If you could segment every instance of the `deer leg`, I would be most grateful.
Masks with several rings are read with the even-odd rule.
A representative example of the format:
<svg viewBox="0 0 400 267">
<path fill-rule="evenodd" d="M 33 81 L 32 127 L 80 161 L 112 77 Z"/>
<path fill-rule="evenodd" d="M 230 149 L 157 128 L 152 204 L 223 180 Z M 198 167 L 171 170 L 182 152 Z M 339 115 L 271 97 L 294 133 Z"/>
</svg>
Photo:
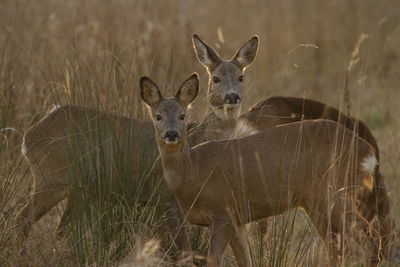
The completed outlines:
<svg viewBox="0 0 400 267">
<path fill-rule="evenodd" d="M 35 223 L 42 217 L 52 208 L 65 198 L 66 192 L 64 185 L 62 187 L 55 185 L 51 190 L 48 186 L 44 187 L 35 187 L 33 192 L 28 203 L 24 206 L 18 214 L 16 218 L 16 222 L 22 235 L 22 239 L 25 241 L 32 226 Z"/>
<path fill-rule="evenodd" d="M 319 209 L 309 210 L 305 208 L 306 211 L 311 221 L 322 240 L 323 240 L 328 253 L 329 261 L 329 266 L 337 266 L 338 264 L 339 258 L 341 254 L 342 242 L 341 236 L 337 230 L 334 225 L 331 225 L 327 211 L 325 213 L 323 208 Z"/>
<path fill-rule="evenodd" d="M 168 204 L 166 212 L 166 216 L 168 227 L 173 235 L 174 237 L 174 242 L 179 251 L 181 251 L 181 259 L 185 264 L 192 265 L 192 251 L 188 236 L 186 230 L 186 224 L 183 219 L 182 215 L 175 199 L 172 199 Z"/>
<path fill-rule="evenodd" d="M 266 235 L 268 231 L 268 219 L 262 219 L 262 220 L 257 222 L 258 228 L 258 232 L 260 233 L 262 240 L 263 240 Z"/>
<path fill-rule="evenodd" d="M 233 235 L 230 241 L 230 245 L 234 254 L 236 260 L 239 267 L 250 267 L 252 266 L 250 250 L 248 242 L 246 237 L 247 235 L 244 225 L 240 225 L 238 226 L 237 226 Z"/>
<path fill-rule="evenodd" d="M 66 206 L 61 218 L 61 219 L 56 229 L 56 230 L 55 234 L 57 239 L 59 240 L 63 238 L 65 234 L 65 230 L 66 226 L 70 223 L 73 217 L 73 199 L 70 194 L 69 196 L 68 194 Z"/>
<path fill-rule="evenodd" d="M 394 242 L 396 237 L 394 220 L 389 216 L 385 217 L 387 218 L 381 218 L 383 217 L 378 218 L 379 222 L 374 224 L 378 224 L 374 227 L 376 228 L 373 238 L 379 252 L 380 259 L 390 259 L 392 253 Z"/>
<path fill-rule="evenodd" d="M 390 214 L 390 202 L 388 198 L 388 194 L 384 184 L 382 175 L 380 173 L 378 168 L 375 172 L 375 179 L 377 184 L 364 200 L 365 204 L 360 207 L 362 213 L 364 217 L 368 217 L 365 215 L 370 215 L 368 219 L 373 226 L 372 233 L 375 242 L 377 247 L 379 247 L 379 257 L 385 259 L 389 259 L 394 242 L 395 238 L 395 224 Z M 376 215 L 377 221 L 373 221 Z"/>
<path fill-rule="evenodd" d="M 257 228 L 258 233 L 257 233 L 260 239 L 260 249 L 263 251 L 267 250 L 266 249 L 266 238 L 268 231 L 268 223 L 269 223 L 267 218 L 265 218 L 260 221 L 256 222 L 257 224 L 258 230 Z"/>
<path fill-rule="evenodd" d="M 345 211 L 342 220 L 341 225 L 345 227 L 342 231 L 344 236 L 353 237 L 357 243 L 361 246 L 366 256 L 364 264 L 366 266 L 377 266 L 380 260 L 379 255 L 380 249 L 379 240 L 378 242 L 379 236 L 378 230 L 365 218 L 362 215 L 357 209 L 357 205 L 351 201 L 347 201 L 346 209 L 342 209 Z"/>
<path fill-rule="evenodd" d="M 212 267 L 217 267 L 221 266 L 222 261 L 225 250 L 233 235 L 235 231 L 234 227 L 231 221 L 229 220 L 213 220 L 210 226 L 210 245 L 207 258 L 207 266 Z"/>
<path fill-rule="evenodd" d="M 330 230 L 330 236 L 328 235 L 327 241 L 330 245 L 328 249 L 333 255 L 335 254 L 344 256 L 345 252 L 348 252 L 348 239 L 353 238 L 360 244 L 366 253 L 365 266 L 376 266 L 379 261 L 377 248 L 370 234 L 365 231 L 368 227 L 368 221 L 361 216 L 357 209 L 357 204 L 353 201 L 355 199 L 346 195 L 336 200 L 330 215 L 328 223 Z"/>
<path fill-rule="evenodd" d="M 357 199 L 353 196 L 354 197 L 348 197 L 336 203 L 333 209 L 332 214 L 332 219 L 337 219 L 337 221 L 332 221 L 332 224 L 338 225 L 339 230 L 343 237 L 343 241 L 347 241 L 344 239 L 347 237 L 352 237 L 362 248 L 366 255 L 365 262 L 364 261 L 365 266 L 377 266 L 380 260 L 379 257 L 379 247 L 374 241 L 374 236 L 376 236 L 377 230 L 372 228 L 366 217 L 365 219 L 359 209 L 360 205 L 359 205 L 353 200 Z M 344 242 L 343 247 L 347 244 Z"/>
</svg>

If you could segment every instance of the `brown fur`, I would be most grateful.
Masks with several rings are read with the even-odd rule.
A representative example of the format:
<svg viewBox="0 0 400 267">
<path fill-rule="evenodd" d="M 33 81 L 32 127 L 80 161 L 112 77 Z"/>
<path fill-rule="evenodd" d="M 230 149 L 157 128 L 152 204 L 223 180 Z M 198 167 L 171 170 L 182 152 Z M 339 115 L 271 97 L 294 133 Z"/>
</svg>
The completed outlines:
<svg viewBox="0 0 400 267">
<path fill-rule="evenodd" d="M 27 159 L 31 164 L 33 174 L 35 179 L 30 201 L 19 213 L 19 221 L 26 221 L 24 232 L 28 232 L 32 224 L 60 201 L 68 196 L 68 182 L 71 170 L 66 169 L 71 163 L 69 156 L 64 152 L 69 150 L 71 146 L 68 142 L 68 138 L 74 131 L 83 132 L 83 128 L 87 128 L 87 120 L 95 118 L 108 120 L 117 126 L 118 132 L 117 139 L 126 139 L 125 135 L 131 125 L 133 129 L 141 129 L 140 135 L 136 135 L 135 131 L 131 133 L 133 138 L 153 137 L 153 131 L 151 123 L 103 112 L 93 109 L 75 106 L 67 106 L 56 109 L 26 132 L 24 145 Z M 327 106 L 319 102 L 307 99 L 280 97 L 272 97 L 259 103 L 247 113 L 241 115 L 239 120 L 244 119 L 259 131 L 279 125 L 304 119 L 324 118 L 333 120 L 341 118 L 340 123 L 344 120 L 348 121 L 345 116 L 332 107 Z M 382 178 L 377 167 L 375 177 L 376 184 L 373 189 L 373 194 L 368 199 L 369 203 L 367 207 L 371 208 L 367 217 L 372 218 L 374 214 L 379 213 L 381 232 L 383 236 L 383 248 L 388 247 L 385 254 L 389 254 L 388 250 L 393 240 L 393 233 L 394 225 L 389 213 L 389 202 Z M 205 124 L 210 129 L 217 129 L 208 132 L 207 138 L 200 129 L 205 129 L 205 125 L 193 124 L 189 126 L 195 134 L 189 136 L 189 143 L 193 146 L 204 141 L 222 139 L 232 136 L 236 123 L 233 119 L 221 121 L 216 119 Z M 374 146 L 379 155 L 374 137 L 365 124 L 359 121 L 358 134 Z M 71 221 L 70 214 L 73 208 L 72 199 L 68 198 L 67 206 L 56 232 L 61 233 L 66 224 Z M 48 196 L 37 193 L 51 188 L 54 193 L 57 184 L 61 184 L 59 192 Z M 146 148 L 151 151 L 156 149 L 154 139 L 150 138 Z M 180 237 L 178 246 L 182 248 L 186 242 L 184 237 Z M 161 177 L 156 174 L 161 172 L 160 164 L 154 169 L 155 177 Z M 347 128 L 351 129 L 357 124 L 357 120 L 353 119 Z M 74 129 L 68 126 L 72 123 L 76 125 L 84 124 Z M 175 223 L 175 227 L 179 229 L 180 223 Z M 217 124 L 219 122 L 227 125 L 225 127 Z M 135 179 L 136 175 L 134 172 L 131 178 Z M 299 105 L 290 105 L 295 101 Z M 136 157 L 131 162 L 140 160 Z M 177 212 L 169 211 L 172 215 Z M 294 117 L 290 114 L 298 114 Z M 169 206 L 175 206 L 172 202 Z M 133 152 L 132 156 L 136 156 Z"/>
<path fill-rule="evenodd" d="M 25 232 L 29 231 L 30 226 L 51 208 L 68 195 L 67 182 L 60 186 L 60 196 L 49 197 L 49 203 L 41 208 L 35 206 L 42 201 L 34 201 L 41 196 L 35 196 L 46 179 L 46 188 L 50 188 L 60 180 L 68 181 L 69 173 L 68 167 L 71 163 L 71 158 L 67 158 L 66 152 L 70 146 L 67 142 L 72 130 L 79 133 L 80 124 L 85 125 L 89 122 L 84 118 L 105 118 L 114 124 L 118 125 L 119 133 L 113 137 L 125 139 L 130 133 L 132 138 L 150 137 L 154 133 L 150 123 L 102 112 L 92 109 L 74 106 L 67 106 L 60 108 L 54 108 L 51 113 L 25 133 L 25 142 L 23 148 L 26 152 L 27 159 L 31 164 L 35 180 L 30 202 L 21 211 L 18 217 L 20 221 L 27 221 Z M 300 120 L 322 118 L 329 119 L 340 122 L 350 129 L 357 129 L 357 133 L 376 148 L 378 158 L 379 151 L 375 140 L 368 128 L 363 122 L 347 117 L 334 108 L 313 100 L 287 97 L 272 97 L 259 103 L 248 112 L 240 116 L 239 121 L 243 121 L 255 128 L 257 132 L 279 125 Z M 222 119 L 212 111 L 201 124 L 195 123 L 188 124 L 189 134 L 189 142 L 191 146 L 210 140 L 228 139 L 235 136 L 237 122 L 235 117 Z M 389 215 L 389 202 L 383 180 L 377 167 L 375 177 L 376 185 L 370 198 L 371 216 L 378 212 L 383 230 L 382 233 L 386 232 L 384 244 L 389 244 L 393 237 L 394 224 Z M 209 74 L 209 95 L 213 90 L 226 91 L 230 88 L 223 87 L 213 88 L 212 79 L 213 75 L 221 76 L 230 79 L 237 78 L 237 74 L 244 70 L 235 63 L 227 66 L 236 71 L 217 70 L 218 65 L 223 62 L 215 52 L 210 52 L 215 54 L 215 63 L 213 68 L 208 68 Z M 58 228 L 58 233 L 71 219 L 70 213 L 73 208 L 72 200 L 69 196 L 67 206 Z M 132 125 L 134 129 L 139 127 L 144 134 L 137 136 L 129 132 L 127 125 Z M 149 150 L 155 149 L 155 140 L 147 145 Z M 253 44 L 252 56 L 254 61 L 256 49 Z M 70 124 L 78 124 L 78 128 L 71 129 Z M 133 161 L 138 160 L 137 155 L 133 154 Z M 162 169 L 156 168 L 154 173 L 159 173 Z M 178 242 L 185 244 L 183 236 Z M 176 216 L 176 211 L 168 211 Z M 173 223 L 176 227 L 181 223 Z M 176 206 L 171 201 L 170 206 Z M 181 248 L 186 245 L 177 245 Z M 87 136 L 81 132 L 82 136 Z"/>
<path fill-rule="evenodd" d="M 348 232 L 369 249 L 369 263 L 375 265 L 379 253 L 375 243 L 364 231 L 369 227 L 364 218 L 364 204 L 357 208 L 356 202 L 364 200 L 364 195 L 369 194 L 369 189 L 364 187 L 363 183 L 366 178 L 372 179 L 374 166 L 368 170 L 362 169 L 362 161 L 375 155 L 373 147 L 339 124 L 326 120 L 295 123 L 273 128 L 262 133 L 234 140 L 209 142 L 192 148 L 187 144 L 185 124 L 176 119 L 187 110 L 178 99 L 143 99 L 147 103 L 158 103 L 150 106 L 153 119 L 160 111 L 165 117 L 165 122 L 153 120 L 156 130 L 156 137 L 163 165 L 164 175 L 168 185 L 178 202 L 181 210 L 191 223 L 210 226 L 210 245 L 207 261 L 209 266 L 220 266 L 226 246 L 230 244 L 239 266 L 251 266 L 250 251 L 245 239 L 244 224 L 259 219 L 279 214 L 290 208 L 301 207 L 306 211 L 321 237 L 325 240 L 333 264 L 339 254 L 338 247 L 343 248 L 344 242 L 337 243 L 336 235 L 347 237 Z M 175 145 L 167 145 L 163 136 L 163 131 L 177 131 L 179 139 Z M 357 231 L 353 230 L 354 222 L 358 226 Z M 343 229 L 343 219 L 347 224 Z M 158 91 L 157 86 L 151 90 Z"/>
<path fill-rule="evenodd" d="M 225 97 L 230 94 L 237 94 L 241 99 L 244 88 L 244 74 L 246 69 L 254 60 L 256 56 L 258 47 L 258 37 L 254 36 L 243 45 L 230 60 L 222 60 L 216 52 L 206 43 L 196 35 L 193 35 L 193 45 L 197 56 L 200 63 L 206 68 L 209 75 L 207 97 L 209 109 L 209 113 L 202 123 L 201 126 L 193 129 L 193 139 L 198 143 L 204 142 L 210 140 L 218 140 L 230 138 L 234 136 L 235 127 L 241 108 L 240 102 L 236 105 L 231 105 L 226 102 Z M 217 82 L 213 80 L 217 78 Z"/>
<path fill-rule="evenodd" d="M 239 121 L 245 123 L 258 132 L 280 125 L 304 120 L 327 119 L 338 122 L 366 141 L 374 147 L 377 158 L 379 162 L 379 148 L 375 139 L 371 131 L 363 121 L 347 116 L 335 108 L 315 100 L 292 97 L 287 97 L 275 96 L 260 102 L 245 113 L 240 116 Z M 373 216 L 377 214 L 378 223 L 375 227 L 380 228 L 380 232 L 382 240 L 382 252 L 387 259 L 390 255 L 394 240 L 395 230 L 395 225 L 390 213 L 390 203 L 382 174 L 380 172 L 379 163 L 378 165 L 375 171 L 374 186 L 372 192 L 364 197 L 368 198 L 364 202 L 367 206 L 366 216 L 369 221 L 373 220 Z"/>
<path fill-rule="evenodd" d="M 23 234 L 21 238 L 26 239 L 31 226 L 61 201 L 66 198 L 67 202 L 64 212 L 57 228 L 57 236 L 61 237 L 65 231 L 65 227 L 76 216 L 80 216 L 75 209 L 74 201 L 77 185 L 88 189 L 92 188 L 95 177 L 89 177 L 86 181 L 79 171 L 80 165 L 85 165 L 85 169 L 99 168 L 98 163 L 102 164 L 102 168 L 109 179 L 111 188 L 110 193 L 116 192 L 120 194 L 119 189 L 128 187 L 133 192 L 140 183 L 141 177 L 147 177 L 146 184 L 142 187 L 146 190 L 141 192 L 141 202 L 147 203 L 151 197 L 159 197 L 162 203 L 167 203 L 168 222 L 174 233 L 179 233 L 176 240 L 178 247 L 186 253 L 191 254 L 191 249 L 184 231 L 179 231 L 181 224 L 175 222 L 175 218 L 180 218 L 176 205 L 168 191 L 164 190 L 165 186 L 159 183 L 163 181 L 161 164 L 158 160 L 158 153 L 154 137 L 154 130 L 151 123 L 89 108 L 77 106 L 64 106 L 54 110 L 25 133 L 24 142 L 22 149 L 25 156 L 30 165 L 34 180 L 32 189 L 27 203 L 18 214 L 16 220 Z M 126 181 L 112 181 L 113 177 L 119 177 L 117 171 L 124 171 L 131 173 L 131 178 Z M 157 196 L 154 192 L 156 188 L 160 189 Z M 89 175 L 88 171 L 84 171 L 82 174 Z M 143 171 L 151 172 L 146 175 Z"/>
<path fill-rule="evenodd" d="M 73 199 L 70 190 L 73 183 L 70 179 L 73 175 L 71 166 L 76 159 L 72 151 L 71 140 L 81 143 L 82 148 L 88 151 L 94 151 L 98 144 L 84 142 L 93 138 L 90 133 L 93 127 L 99 127 L 95 124 L 106 124 L 107 128 L 101 139 L 109 141 L 102 146 L 109 150 L 108 160 L 111 167 L 116 161 L 111 151 L 117 150 L 123 152 L 127 150 L 122 146 L 115 148 L 116 143 L 122 144 L 127 139 L 135 141 L 131 151 L 140 151 L 144 149 L 151 151 L 157 150 L 153 136 L 154 131 L 151 123 L 77 106 L 54 107 L 41 121 L 40 121 L 29 129 L 25 134 L 22 150 L 31 166 L 34 181 L 28 202 L 19 212 L 16 219 L 26 237 L 32 225 L 48 212 L 51 208 L 67 197 L 67 205 L 57 229 L 57 234 L 61 236 L 66 225 L 71 221 L 74 208 Z M 193 129 L 193 135 L 190 139 L 193 145 L 210 140 L 228 138 L 228 127 L 231 133 L 234 129 L 233 118 L 227 121 L 221 120 L 212 113 L 201 124 L 195 123 Z M 173 233 L 178 233 L 176 241 L 178 248 L 184 250 L 184 254 L 190 254 L 191 250 L 185 232 L 179 230 L 182 224 L 181 217 L 174 201 L 169 198 L 167 211 Z M 229 69 L 242 72 L 246 63 L 246 58 L 255 56 L 257 49 L 257 42 L 251 41 L 252 46 L 243 50 L 239 49 L 235 58 L 241 57 L 242 66 L 238 66 L 237 62 L 224 64 Z M 135 167 L 132 173 L 132 180 L 137 179 L 140 168 L 138 167 L 139 155 L 131 152 L 130 164 Z M 154 181 L 160 180 L 161 166 L 156 164 L 152 176 Z M 146 161 L 150 162 L 155 161 L 154 153 L 149 153 Z M 147 193 L 148 197 L 153 192 L 150 186 Z M 251 49 L 250 54 L 239 53 Z"/>
<path fill-rule="evenodd" d="M 208 91 L 210 112 L 201 125 L 192 128 L 189 142 L 190 146 L 210 140 L 220 140 L 251 135 L 280 125 L 304 120 L 327 119 L 338 122 L 352 131 L 372 145 L 376 151 L 376 155 L 379 162 L 379 149 L 377 143 L 370 130 L 363 121 L 347 116 L 335 108 L 315 100 L 290 97 L 272 97 L 260 102 L 246 113 L 242 114 L 239 118 L 235 117 L 235 108 L 228 114 L 223 113 L 223 96 L 231 89 L 240 95 L 242 91 L 241 84 L 237 82 L 237 77 L 244 74 L 245 67 L 234 63 L 240 51 L 247 47 L 250 54 L 250 64 L 255 57 L 257 49 L 254 37 L 243 46 L 236 54 L 231 61 L 222 61 L 216 52 L 197 36 L 193 36 L 193 41 L 199 60 L 207 69 L 209 76 L 209 84 Z M 385 186 L 383 177 L 380 172 L 378 165 L 375 172 L 374 187 L 372 192 L 368 197 L 368 205 L 370 209 L 368 219 L 373 220 L 373 214 L 378 214 L 378 223 L 376 227 L 381 228 L 383 253 L 388 257 L 394 240 L 394 221 L 390 215 L 390 203 Z M 215 85 L 212 77 L 218 77 L 221 81 Z M 203 62 L 208 58 L 209 66 Z"/>
</svg>

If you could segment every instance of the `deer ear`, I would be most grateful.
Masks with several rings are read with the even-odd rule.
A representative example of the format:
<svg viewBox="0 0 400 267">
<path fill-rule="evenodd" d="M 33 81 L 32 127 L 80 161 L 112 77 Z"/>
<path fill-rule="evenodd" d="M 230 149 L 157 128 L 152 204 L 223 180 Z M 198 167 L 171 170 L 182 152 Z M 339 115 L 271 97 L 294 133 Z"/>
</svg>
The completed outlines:
<svg viewBox="0 0 400 267">
<path fill-rule="evenodd" d="M 185 80 L 177 91 L 175 95 L 175 97 L 181 101 L 184 105 L 188 105 L 194 101 L 198 94 L 199 90 L 199 78 L 197 73 L 193 73 L 192 75 Z"/>
<path fill-rule="evenodd" d="M 250 65 L 254 60 L 257 54 L 259 40 L 258 36 L 254 36 L 246 42 L 236 53 L 234 57 L 233 57 L 231 61 L 243 69 Z"/>
<path fill-rule="evenodd" d="M 149 77 L 144 76 L 140 78 L 140 83 L 141 95 L 142 99 L 147 105 L 152 106 L 159 102 L 162 98 L 160 91 L 158 87 Z"/>
<path fill-rule="evenodd" d="M 200 39 L 198 35 L 194 34 L 192 37 L 192 41 L 195 52 L 200 63 L 208 69 L 211 70 L 213 69 L 222 61 L 216 52 L 208 46 L 205 42 Z"/>
</svg>

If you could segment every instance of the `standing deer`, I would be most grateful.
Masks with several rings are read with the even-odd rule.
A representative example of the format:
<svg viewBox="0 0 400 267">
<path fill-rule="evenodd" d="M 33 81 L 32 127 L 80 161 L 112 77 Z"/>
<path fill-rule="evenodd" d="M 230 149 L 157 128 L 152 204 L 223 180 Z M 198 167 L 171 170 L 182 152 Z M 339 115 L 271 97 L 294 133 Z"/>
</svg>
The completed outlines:
<svg viewBox="0 0 400 267">
<path fill-rule="evenodd" d="M 210 112 L 202 124 L 194 127 L 195 133 L 190 132 L 189 141 L 190 146 L 206 141 L 227 139 L 248 136 L 280 125 L 304 120 L 325 119 L 335 121 L 346 127 L 365 140 L 374 147 L 379 162 L 379 149 L 376 141 L 370 130 L 363 121 L 347 116 L 335 108 L 315 100 L 302 98 L 277 96 L 261 101 L 247 112 L 238 116 L 241 106 L 234 103 L 240 103 L 243 89 L 244 73 L 246 67 L 252 63 L 257 55 L 258 37 L 254 36 L 239 50 L 231 60 L 227 61 L 222 60 L 212 48 L 195 34 L 192 38 L 194 48 L 199 61 L 206 68 L 209 75 L 208 88 L 209 110 Z M 372 220 L 375 213 L 379 222 L 377 227 L 381 228 L 383 253 L 390 254 L 390 248 L 393 242 L 395 225 L 390 215 L 390 204 L 385 186 L 383 177 L 380 172 L 378 164 L 375 170 L 375 185 L 368 199 L 370 210 L 368 218 Z M 192 140 L 197 140 L 193 144 Z"/>
<path fill-rule="evenodd" d="M 199 88 L 199 81 L 196 73 L 185 80 L 172 98 L 164 98 L 156 84 L 150 78 L 142 77 L 140 83 L 142 100 L 149 106 L 167 185 L 174 195 L 184 216 L 193 224 L 210 226 L 210 244 L 207 259 L 208 266 L 220 266 L 226 246 L 230 245 L 239 266 L 252 266 L 244 225 L 252 221 L 280 214 L 291 208 L 300 207 L 304 209 L 327 247 L 331 262 L 334 264 L 345 247 L 345 238 L 352 236 L 368 249 L 368 264 L 375 265 L 379 260 L 379 250 L 374 241 L 366 232 L 369 226 L 365 218 L 368 203 L 363 202 L 374 188 L 374 172 L 377 162 L 373 147 L 340 124 L 326 120 L 307 121 L 276 127 L 261 133 L 239 139 L 209 142 L 190 148 L 187 140 L 186 121 L 187 106 L 196 98 Z"/>
<path fill-rule="evenodd" d="M 315 100 L 291 97 L 274 96 L 260 102 L 245 113 L 241 114 L 236 124 L 235 136 L 237 137 L 250 135 L 256 133 L 281 125 L 305 120 L 326 119 L 334 121 L 339 123 L 347 128 L 374 147 L 376 156 L 378 163 L 380 161 L 378 144 L 370 130 L 364 122 L 344 114 L 335 108 Z M 366 213 L 368 221 L 372 221 L 375 215 L 378 223 L 374 226 L 378 228 L 381 235 L 381 252 L 386 259 L 390 256 L 395 237 L 395 224 L 390 212 L 390 203 L 382 174 L 381 175 L 379 163 L 375 169 L 375 173 L 374 186 L 371 194 L 368 195 L 366 201 L 370 210 Z"/>
<path fill-rule="evenodd" d="M 180 230 L 181 224 L 177 219 L 181 218 L 179 211 L 171 195 L 164 188 L 161 166 L 151 123 L 89 108 L 77 106 L 65 106 L 56 108 L 26 132 L 22 146 L 22 152 L 30 165 L 34 180 L 28 203 L 18 213 L 16 220 L 25 241 L 32 226 L 51 209 L 63 200 L 67 200 L 66 206 L 56 230 L 56 237 L 61 238 L 65 233 L 65 228 L 76 216 L 80 216 L 75 198 L 81 193 L 75 189 L 82 188 L 82 194 L 95 189 L 97 176 L 106 174 L 107 179 L 101 182 L 107 184 L 110 189 L 107 193 L 122 194 L 125 189 L 140 193 L 138 203 L 146 203 L 156 196 L 160 202 L 166 206 L 167 222 L 172 232 L 176 237 L 175 241 L 184 258 L 191 256 L 191 247 L 185 232 Z M 120 180 L 114 178 L 122 178 L 121 173 L 116 172 L 127 172 L 130 179 Z M 91 175 L 95 177 L 86 177 Z"/>
</svg>

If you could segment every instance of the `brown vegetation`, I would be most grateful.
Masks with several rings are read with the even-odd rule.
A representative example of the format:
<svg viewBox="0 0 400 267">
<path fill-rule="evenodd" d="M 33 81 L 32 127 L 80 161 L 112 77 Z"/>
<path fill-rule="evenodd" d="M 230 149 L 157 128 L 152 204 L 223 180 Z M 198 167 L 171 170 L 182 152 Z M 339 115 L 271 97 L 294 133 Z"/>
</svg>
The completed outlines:
<svg viewBox="0 0 400 267">
<path fill-rule="evenodd" d="M 1 263 L 13 265 L 19 260 L 35 266 L 73 265 L 97 262 L 106 265 L 117 262 L 128 254 L 141 251 L 140 246 L 153 238 L 169 240 L 172 244 L 172 238 L 156 232 L 164 222 L 157 217 L 158 211 L 151 209 L 130 210 L 118 197 L 112 201 L 96 202 L 93 210 L 87 212 L 80 222 L 69 231 L 71 235 L 63 241 L 55 242 L 53 235 L 62 207 L 55 208 L 34 229 L 28 244 L 30 250 L 28 256 L 19 258 L 12 241 L 15 236 L 14 219 L 16 211 L 22 207 L 32 180 L 27 164 L 23 162 L 20 150 L 22 141 L 21 134 L 43 117 L 53 104 L 72 104 L 104 110 L 141 119 L 147 117 L 139 96 L 138 78 L 144 74 L 162 82 L 166 94 L 173 94 L 169 89 L 189 72 L 200 72 L 201 84 L 200 96 L 193 105 L 191 116 L 195 121 L 203 118 L 206 108 L 206 74 L 193 52 L 191 40 L 192 33 L 199 33 L 224 58 L 230 57 L 245 40 L 256 33 L 260 38 L 259 52 L 256 60 L 246 73 L 243 112 L 262 99 L 278 95 L 313 98 L 338 108 L 365 122 L 377 140 L 380 152 L 380 170 L 383 175 L 392 200 L 392 214 L 399 225 L 399 203 L 396 196 L 400 189 L 398 177 L 400 117 L 397 108 L 400 97 L 399 83 L 400 71 L 398 67 L 400 39 L 400 3 L 395 0 L 373 1 L 259 1 L 255 0 L 215 1 L 135 1 L 26 1 L 7 0 L 2 2 L 0 12 L 0 128 L 9 127 L 17 131 L 8 130 L 0 132 L 0 247 Z M 260 265 L 266 261 L 275 266 L 291 266 L 297 263 L 314 266 L 323 265 L 326 257 L 312 228 L 299 212 L 285 215 L 284 223 L 272 223 L 264 254 L 254 249 L 260 245 L 256 242 L 250 244 Z M 197 254 L 204 254 L 204 235 L 200 233 L 191 237 Z M 163 254 L 167 248 L 162 248 L 160 254 L 154 253 L 154 259 L 161 259 L 167 266 L 172 260 Z M 228 256 L 225 262 L 229 267 L 232 262 Z M 357 257 L 348 260 L 359 262 Z M 106 208 L 107 212 L 96 212 Z M 112 213 L 115 217 L 103 215 Z"/>
</svg>

